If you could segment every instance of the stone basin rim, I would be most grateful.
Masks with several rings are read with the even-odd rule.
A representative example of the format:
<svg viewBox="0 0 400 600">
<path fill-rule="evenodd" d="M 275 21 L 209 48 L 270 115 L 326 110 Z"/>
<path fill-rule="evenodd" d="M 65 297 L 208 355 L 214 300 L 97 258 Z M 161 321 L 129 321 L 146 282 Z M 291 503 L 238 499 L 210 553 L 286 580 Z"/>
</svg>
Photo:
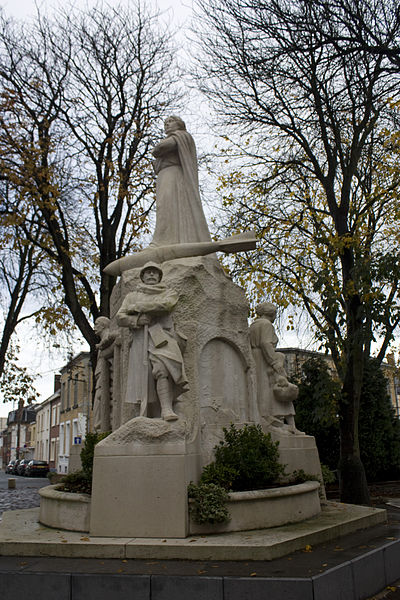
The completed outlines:
<svg viewBox="0 0 400 600">
<path fill-rule="evenodd" d="M 67 492 L 57 489 L 60 484 L 53 484 L 39 489 L 39 495 L 42 497 L 55 500 L 64 500 L 74 502 L 78 502 L 91 503 L 91 495 L 83 493 Z"/>
<path fill-rule="evenodd" d="M 317 481 L 308 481 L 301 483 L 282 487 L 262 489 L 263 490 L 253 490 L 233 492 L 229 492 L 229 501 L 231 502 L 260 499 L 264 499 L 297 495 L 304 493 L 306 493 L 319 488 L 321 484 Z"/>
<path fill-rule="evenodd" d="M 233 492 L 228 492 L 229 502 L 235 502 L 248 500 L 263 499 L 290 496 L 309 492 L 320 487 L 319 481 L 308 481 L 301 483 L 288 486 L 273 488 L 268 488 L 260 490 L 252 490 Z M 82 493 L 71 492 L 67 492 L 57 489 L 60 484 L 55 484 L 44 487 L 38 490 L 41 497 L 47 498 L 90 503 L 91 501 L 91 495 Z M 189 499 L 189 502 L 193 502 L 193 499 Z"/>
</svg>

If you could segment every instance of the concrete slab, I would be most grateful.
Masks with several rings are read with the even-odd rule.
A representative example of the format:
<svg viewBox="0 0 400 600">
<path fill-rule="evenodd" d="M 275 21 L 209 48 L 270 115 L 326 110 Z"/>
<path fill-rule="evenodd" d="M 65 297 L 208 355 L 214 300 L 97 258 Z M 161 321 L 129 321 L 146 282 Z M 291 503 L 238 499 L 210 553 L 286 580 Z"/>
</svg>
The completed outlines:
<svg viewBox="0 0 400 600">
<path fill-rule="evenodd" d="M 313 600 L 336 600 L 340 597 L 340 600 L 353 600 L 355 596 L 352 567 L 352 563 L 347 561 L 336 567 L 328 570 L 312 578 L 313 584 L 314 596 Z"/>
<path fill-rule="evenodd" d="M 221 600 L 223 596 L 223 579 L 220 577 L 204 577 L 200 578 L 188 577 L 172 577 L 156 575 L 152 577 L 151 586 L 151 596 L 152 600 L 186 600 L 189 598 L 192 600 Z"/>
<path fill-rule="evenodd" d="M 352 560 L 352 565 L 355 593 L 356 598 L 366 598 L 381 591 L 386 585 L 385 571 L 383 549 L 379 548 Z"/>
<path fill-rule="evenodd" d="M 148 600 L 150 597 L 150 576 L 113 574 L 78 574 L 71 576 L 71 597 L 74 600 L 87 600 L 91 598 L 96 598 L 96 600 L 120 600 L 124 598 L 131 600 Z"/>
<path fill-rule="evenodd" d="M 29 598 L 29 600 L 40 600 L 54 598 L 58 600 L 70 600 L 70 578 L 67 574 L 53 573 L 3 573 L 0 573 L 0 583 L 1 597 L 7 600 L 21 600 L 21 598 Z"/>
<path fill-rule="evenodd" d="M 400 541 L 396 540 L 389 544 L 384 548 L 385 579 L 387 585 L 391 583 L 397 579 L 400 575 Z"/>
<path fill-rule="evenodd" d="M 206 560 L 272 560 L 311 545 L 320 544 L 354 532 L 386 522 L 386 510 L 330 502 L 324 507 L 320 516 L 295 524 L 269 529 L 191 537 L 182 539 L 114 538 L 106 538 L 92 537 L 85 533 L 57 530 L 45 527 L 38 522 L 38 509 L 31 509 L 5 512 L 0 527 L 0 556 L 42 556 L 88 558 L 165 559 Z"/>
<path fill-rule="evenodd" d="M 257 600 L 276 599 L 278 598 L 288 600 L 313 600 L 313 589 L 311 580 L 291 578 L 285 578 L 267 579 L 261 578 L 257 579 L 243 578 L 224 578 L 224 600 Z"/>
<path fill-rule="evenodd" d="M 86 533 L 58 530 L 46 527 L 40 524 L 38 520 L 39 514 L 39 508 L 4 512 L 0 527 L 0 556 L 41 556 L 103 558 L 125 558 L 125 545 L 128 540 L 124 538 L 95 538 L 90 540 Z"/>
</svg>

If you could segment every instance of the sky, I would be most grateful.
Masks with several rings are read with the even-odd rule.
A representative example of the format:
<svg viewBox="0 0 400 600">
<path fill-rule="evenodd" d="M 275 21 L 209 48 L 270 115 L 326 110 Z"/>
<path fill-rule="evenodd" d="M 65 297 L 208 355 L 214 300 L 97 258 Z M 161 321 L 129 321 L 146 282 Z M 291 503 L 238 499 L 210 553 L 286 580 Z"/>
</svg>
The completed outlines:
<svg viewBox="0 0 400 600">
<path fill-rule="evenodd" d="M 14 16 L 18 18 L 25 18 L 36 13 L 36 5 L 39 9 L 50 10 L 64 4 L 63 0 L 3 0 L 0 4 L 5 10 L 7 15 Z M 191 0 L 159 0 L 158 5 L 161 10 L 169 12 L 174 23 L 182 25 L 187 18 L 191 14 L 192 6 Z M 92 6 L 97 4 L 97 0 L 75 0 L 74 3 L 77 6 Z M 129 0 L 107 0 L 107 4 L 112 6 L 129 4 Z"/>
</svg>

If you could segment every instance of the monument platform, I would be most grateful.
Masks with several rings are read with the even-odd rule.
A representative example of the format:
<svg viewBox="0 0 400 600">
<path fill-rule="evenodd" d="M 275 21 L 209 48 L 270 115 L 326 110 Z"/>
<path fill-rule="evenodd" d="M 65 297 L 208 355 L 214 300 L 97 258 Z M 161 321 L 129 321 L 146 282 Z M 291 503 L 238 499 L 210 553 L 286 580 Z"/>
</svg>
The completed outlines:
<svg viewBox="0 0 400 600">
<path fill-rule="evenodd" d="M 387 518 L 385 510 L 332 502 L 327 502 L 319 516 L 297 523 L 266 529 L 208 535 L 198 535 L 185 538 L 128 538 L 94 537 L 84 533 L 52 529 L 44 526 L 38 522 L 39 508 L 5 512 L 0 527 L 0 555 L 15 556 L 41 556 L 93 558 L 156 559 L 213 560 L 223 561 L 228 560 L 247 561 L 258 560 L 269 561 L 306 547 L 340 538 L 353 532 L 385 523 Z"/>
<path fill-rule="evenodd" d="M 245 534 L 229 534 L 215 536 L 210 560 L 194 559 L 196 552 L 209 543 L 212 536 L 182 540 L 160 540 L 92 539 L 83 534 L 48 529 L 37 523 L 37 509 L 5 512 L 0 528 L 0 588 L 2 597 L 12 600 L 28 597 L 32 600 L 81 600 L 88 597 L 100 600 L 188 600 L 263 600 L 267 598 L 272 600 L 357 600 L 369 598 L 400 579 L 400 502 L 387 507 L 388 519 L 386 523 L 386 511 L 329 503 L 322 516 L 303 524 L 300 540 L 303 545 L 299 550 L 272 560 L 234 560 L 231 551 L 237 543 L 241 549 L 247 544 L 249 550 L 266 546 L 271 533 L 283 543 L 289 543 L 291 526 Z M 221 538 L 225 538 L 226 561 L 214 558 L 214 551 L 222 545 Z M 172 559 L 177 542 L 191 560 Z M 166 559 L 148 559 L 149 553 L 160 546 Z M 136 551 L 142 551 L 144 546 L 146 554 L 136 558 L 129 557 L 130 549 L 136 544 Z M 325 521 L 325 534 L 328 540 L 323 542 L 306 543 L 321 538 L 322 521 Z M 357 522 L 367 528 L 349 532 Z M 330 541 L 329 536 L 335 533 L 343 536 Z M 394 594 L 386 589 L 381 597 Z"/>
</svg>

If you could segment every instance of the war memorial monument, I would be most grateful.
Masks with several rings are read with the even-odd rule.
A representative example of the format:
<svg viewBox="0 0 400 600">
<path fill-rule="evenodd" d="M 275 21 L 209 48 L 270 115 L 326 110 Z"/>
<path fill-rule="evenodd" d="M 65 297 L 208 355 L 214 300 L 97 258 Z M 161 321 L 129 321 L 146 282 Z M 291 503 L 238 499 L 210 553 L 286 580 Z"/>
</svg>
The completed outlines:
<svg viewBox="0 0 400 600">
<path fill-rule="evenodd" d="M 98 444 L 95 453 L 90 534 L 100 536 L 184 537 L 190 533 L 187 494 L 187 483 L 198 480 L 203 466 L 212 460 L 213 448 L 222 437 L 223 426 L 257 423 L 279 443 L 280 457 L 288 473 L 300 469 L 320 477 L 320 465 L 314 439 L 296 430 L 293 404 L 298 388 L 287 381 L 281 354 L 275 350 L 278 341 L 273 324 L 277 309 L 268 302 L 258 305 L 256 322 L 248 326 L 249 306 L 243 290 L 228 277 L 214 252 L 239 252 L 254 248 L 256 241 L 251 231 L 215 243 L 211 240 L 199 193 L 196 146 L 182 119 L 172 116 L 165 120 L 165 136 L 153 150 L 156 185 L 156 223 L 153 238 L 147 249 L 109 264 L 107 272 L 120 276 L 113 293 L 109 319 L 100 316 L 95 325 L 99 335 L 95 404 L 95 428 L 99 431 L 111 430 L 112 434 Z M 311 513 L 320 512 L 318 493 L 314 492 Z"/>
<path fill-rule="evenodd" d="M 156 222 L 152 241 L 146 249 L 107 265 L 107 272 L 119 277 L 111 296 L 110 317 L 99 317 L 94 326 L 99 337 L 94 400 L 94 430 L 111 433 L 95 446 L 92 497 L 58 491 L 56 485 L 42 489 L 39 522 L 55 529 L 89 533 L 87 550 L 77 550 L 106 556 L 115 543 L 124 546 L 130 557 L 213 559 L 271 559 L 302 547 L 305 539 L 316 543 L 385 521 L 385 511 L 348 505 L 328 507 L 322 482 L 321 468 L 314 438 L 296 429 L 294 403 L 299 389 L 287 380 L 283 355 L 276 350 L 278 340 L 274 327 L 276 307 L 267 300 L 256 307 L 257 318 L 249 325 L 249 305 L 243 289 L 236 285 L 222 267 L 215 253 L 241 252 L 255 248 L 256 238 L 251 230 L 219 241 L 212 241 L 200 199 L 196 147 L 181 118 L 172 116 L 165 120 L 165 136 L 153 150 L 156 185 Z M 232 424 L 238 429 L 256 424 L 278 444 L 279 458 L 288 477 L 299 469 L 310 475 L 310 481 L 270 489 L 229 492 L 229 521 L 221 523 L 197 523 L 192 517 L 188 495 L 189 482 L 198 483 L 203 467 L 213 461 L 215 447 Z M 307 524 L 305 530 L 281 530 L 280 527 Z M 243 533 L 242 539 L 218 537 Z"/>
</svg>

